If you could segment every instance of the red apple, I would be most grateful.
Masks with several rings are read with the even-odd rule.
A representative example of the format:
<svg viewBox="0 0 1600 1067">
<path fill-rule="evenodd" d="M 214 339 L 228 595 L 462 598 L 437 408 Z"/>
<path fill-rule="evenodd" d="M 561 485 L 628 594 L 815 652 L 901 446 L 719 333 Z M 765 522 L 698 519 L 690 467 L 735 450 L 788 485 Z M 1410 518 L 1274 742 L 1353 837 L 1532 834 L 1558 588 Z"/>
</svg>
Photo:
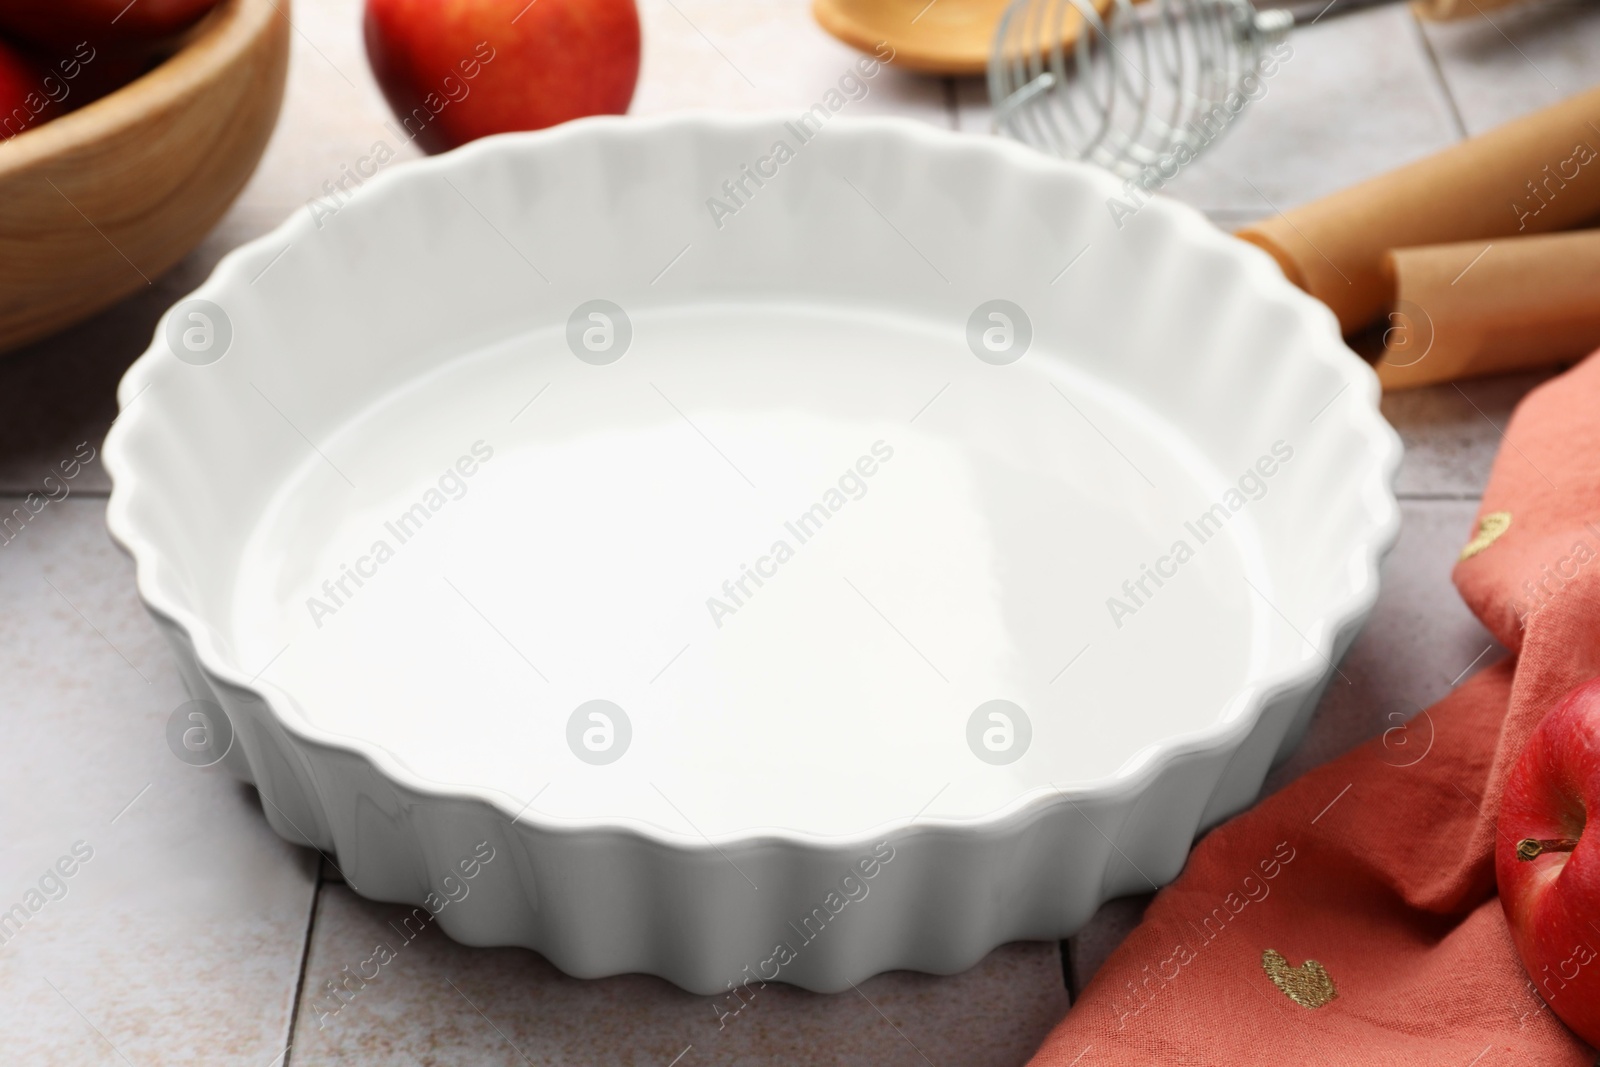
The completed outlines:
<svg viewBox="0 0 1600 1067">
<path fill-rule="evenodd" d="M 0 29 L 41 47 L 53 49 L 68 49 L 82 41 L 90 41 L 101 47 L 120 42 L 147 42 L 173 34 L 193 24 L 215 6 L 218 0 L 136 0 L 131 4 L 124 0 L 0 0 Z"/>
<path fill-rule="evenodd" d="M 146 49 L 111 52 L 82 43 L 54 58 L 51 53 L 26 52 L 0 41 L 0 142 L 102 97 L 142 74 L 155 59 Z"/>
<path fill-rule="evenodd" d="M 1600 681 L 1599 677 L 1571 691 L 1531 734 L 1507 781 L 1499 819 L 1495 860 L 1500 897 L 1517 951 L 1542 998 L 1573 1031 L 1592 1046 L 1600 1046 L 1600 832 L 1585 834 L 1588 812 L 1600 812 Z"/>
<path fill-rule="evenodd" d="M 445 150 L 493 133 L 543 128 L 585 115 L 625 113 L 636 85 L 640 56 L 640 28 L 634 0 L 400 0 L 366 0 L 364 27 L 366 49 L 374 74 L 407 136 L 430 153 Z"/>
<path fill-rule="evenodd" d="M 0 141 L 8 140 L 27 129 L 38 125 L 64 112 L 64 107 L 46 95 L 44 84 L 45 71 L 31 58 L 0 41 Z"/>
<path fill-rule="evenodd" d="M 117 50 L 101 49 L 97 51 L 85 48 L 85 42 L 81 42 L 74 50 L 56 61 L 52 68 L 58 77 L 67 81 L 71 93 L 65 101 L 68 111 L 83 106 L 133 81 L 159 63 L 163 57 L 160 50 L 136 46 Z M 93 58 L 80 59 L 87 54 Z"/>
</svg>

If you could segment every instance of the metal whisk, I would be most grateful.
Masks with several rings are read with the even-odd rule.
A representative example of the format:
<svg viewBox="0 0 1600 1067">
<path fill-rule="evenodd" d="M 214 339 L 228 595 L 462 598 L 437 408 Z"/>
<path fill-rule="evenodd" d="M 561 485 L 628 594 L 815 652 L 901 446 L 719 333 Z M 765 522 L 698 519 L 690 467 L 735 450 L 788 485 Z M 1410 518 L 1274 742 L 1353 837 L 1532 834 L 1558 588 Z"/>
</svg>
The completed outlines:
<svg viewBox="0 0 1600 1067">
<path fill-rule="evenodd" d="M 1136 5 L 1128 0 L 1017 0 L 1003 13 L 987 69 L 996 130 L 1061 157 L 1085 159 L 1127 178 L 1158 171 L 1165 180 L 1229 129 L 1250 101 L 1262 94 L 1276 58 L 1268 55 L 1296 23 L 1293 12 L 1280 8 L 1257 11 L 1248 0 L 1147 0 Z"/>
</svg>

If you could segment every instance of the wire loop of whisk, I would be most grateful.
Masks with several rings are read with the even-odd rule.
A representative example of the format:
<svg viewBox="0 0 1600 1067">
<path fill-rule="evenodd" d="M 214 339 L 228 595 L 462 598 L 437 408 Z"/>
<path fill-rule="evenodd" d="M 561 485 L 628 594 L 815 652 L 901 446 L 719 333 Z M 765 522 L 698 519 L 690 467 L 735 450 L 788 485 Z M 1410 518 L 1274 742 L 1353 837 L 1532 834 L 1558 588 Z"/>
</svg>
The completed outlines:
<svg viewBox="0 0 1600 1067">
<path fill-rule="evenodd" d="M 1258 12 L 1248 0 L 1015 0 L 1006 10 L 997 29 L 987 74 L 996 130 L 1058 156 L 1086 160 L 1130 179 L 1155 170 L 1166 180 L 1223 134 L 1249 103 L 1264 93 L 1265 56 L 1293 27 L 1294 17 L 1280 8 Z"/>
</svg>

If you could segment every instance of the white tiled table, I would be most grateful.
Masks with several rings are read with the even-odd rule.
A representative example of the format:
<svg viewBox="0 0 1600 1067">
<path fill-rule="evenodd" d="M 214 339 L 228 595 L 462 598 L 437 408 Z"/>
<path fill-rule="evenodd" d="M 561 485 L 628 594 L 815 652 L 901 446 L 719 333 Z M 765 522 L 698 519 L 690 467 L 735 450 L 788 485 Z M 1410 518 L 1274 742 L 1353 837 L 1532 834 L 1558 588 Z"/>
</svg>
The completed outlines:
<svg viewBox="0 0 1600 1067">
<path fill-rule="evenodd" d="M 369 954 L 392 909 L 358 899 L 315 854 L 286 845 L 268 830 L 252 791 L 174 760 L 162 737 L 167 716 L 185 698 L 166 649 L 133 595 L 130 567 L 103 532 L 105 474 L 96 460 L 0 553 L 0 647 L 5 755 L 0 765 L 0 911 L 20 901 L 77 841 L 94 854 L 0 951 L 0 1061 L 9 1064 L 422 1064 L 702 1064 L 707 1063 L 1012 1064 L 1021 1063 L 1138 915 L 1142 900 L 1114 901 L 1070 944 L 1011 944 L 954 978 L 890 973 L 836 998 L 770 987 L 750 1020 L 719 1034 L 710 1004 L 650 977 L 575 982 L 527 951 L 462 949 L 430 929 L 325 1026 L 309 1005 L 331 978 Z M 1168 190 L 1228 226 L 1331 191 L 1588 86 L 1600 58 L 1600 8 L 1566 2 L 1448 26 L 1420 27 L 1403 7 L 1327 20 L 1294 36 L 1294 55 L 1216 153 L 1185 172 Z M 83 441 L 97 448 L 114 413 L 113 387 L 167 305 L 200 282 L 224 251 L 278 223 L 387 133 L 386 112 L 361 55 L 358 0 L 299 0 L 288 102 L 264 163 L 238 203 L 201 248 L 144 292 L 60 336 L 0 359 L 0 502 L 7 513 Z M 1375 617 L 1342 666 L 1351 684 L 1332 687 L 1304 746 L 1268 783 L 1271 788 L 1392 724 L 1389 712 L 1430 702 L 1501 653 L 1456 599 L 1447 579 L 1511 407 L 1543 374 L 1393 395 L 1383 405 L 1410 449 L 1400 479 L 1405 525 Z M 696 108 L 793 109 L 809 105 L 854 59 L 810 22 L 804 0 L 644 0 L 646 54 L 634 113 Z M 901 114 L 981 136 L 988 120 L 981 84 L 925 80 L 887 71 L 856 111 Z"/>
</svg>

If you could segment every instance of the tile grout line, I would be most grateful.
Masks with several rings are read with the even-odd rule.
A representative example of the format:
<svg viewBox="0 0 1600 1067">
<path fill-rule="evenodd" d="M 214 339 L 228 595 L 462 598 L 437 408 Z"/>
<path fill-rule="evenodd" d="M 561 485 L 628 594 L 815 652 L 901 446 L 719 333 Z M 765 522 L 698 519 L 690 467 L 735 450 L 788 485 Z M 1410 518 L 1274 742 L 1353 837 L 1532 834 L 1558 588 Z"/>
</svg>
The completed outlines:
<svg viewBox="0 0 1600 1067">
<path fill-rule="evenodd" d="M 314 928 L 322 890 L 324 885 L 323 866 L 319 854 L 310 908 L 307 921 L 303 948 L 291 1002 L 287 1040 L 282 1059 L 281 1067 L 291 1067 L 294 1044 L 306 978 L 309 968 L 309 960 L 314 934 Z"/>
<path fill-rule="evenodd" d="M 1408 10 L 1413 28 L 1434 78 L 1437 87 L 1443 96 L 1459 139 L 1467 139 L 1469 135 L 1458 103 L 1455 98 L 1431 41 L 1416 12 Z"/>
<path fill-rule="evenodd" d="M 31 495 L 44 495 L 37 487 L 22 489 L 0 487 L 0 500 L 24 500 Z M 85 496 L 104 500 L 109 498 L 110 489 L 74 489 L 69 496 L 53 500 L 52 503 L 63 503 L 75 496 Z"/>
</svg>

